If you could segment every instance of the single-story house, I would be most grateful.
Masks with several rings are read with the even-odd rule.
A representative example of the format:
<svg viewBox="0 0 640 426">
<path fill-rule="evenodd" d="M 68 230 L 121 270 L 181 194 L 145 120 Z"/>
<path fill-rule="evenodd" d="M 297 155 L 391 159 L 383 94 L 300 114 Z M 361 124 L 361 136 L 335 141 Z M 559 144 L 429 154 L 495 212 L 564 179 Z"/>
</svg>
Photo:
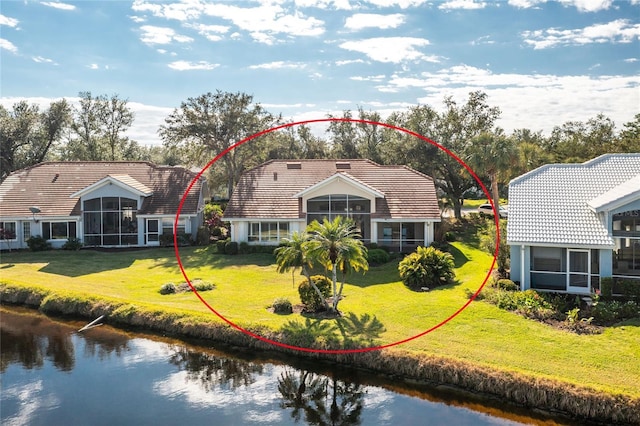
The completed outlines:
<svg viewBox="0 0 640 426">
<path fill-rule="evenodd" d="M 507 241 L 510 246 L 511 262 L 511 280 L 519 281 L 522 289 L 532 289 L 579 294 L 588 294 L 598 287 L 600 277 L 612 277 L 616 280 L 637 280 L 640 286 L 640 153 L 627 154 L 606 154 L 582 164 L 555 164 L 543 166 L 512 180 L 509 185 L 509 217 L 507 227 Z"/>
<path fill-rule="evenodd" d="M 186 190 L 197 174 L 182 167 L 160 166 L 147 162 L 45 162 L 11 173 L 0 185 L 0 227 L 10 232 L 14 238 L 9 240 L 0 240 L 0 248 L 5 249 L 25 248 L 27 240 L 32 236 L 43 236 L 56 248 L 60 247 L 70 238 L 78 238 L 87 246 L 114 247 L 141 246 L 156 246 L 160 244 L 160 236 L 164 234 L 173 235 L 173 227 L 179 204 Z M 202 223 L 202 210 L 208 198 L 208 189 L 205 179 L 199 179 L 194 185 L 185 200 L 178 225 L 178 233 L 193 234 Z"/>
<path fill-rule="evenodd" d="M 441 217 L 433 179 L 406 166 L 390 165 L 381 165 L 366 159 L 346 160 L 271 160 L 244 173 L 234 191 L 224 212 L 224 220 L 231 222 L 231 240 L 253 244 L 277 244 L 294 231 L 302 231 L 314 220 L 332 219 L 337 216 L 351 217 L 364 243 L 374 243 L 399 251 L 410 251 L 421 245 L 429 245 L 434 239 L 434 223 L 440 222 Z"/>
</svg>

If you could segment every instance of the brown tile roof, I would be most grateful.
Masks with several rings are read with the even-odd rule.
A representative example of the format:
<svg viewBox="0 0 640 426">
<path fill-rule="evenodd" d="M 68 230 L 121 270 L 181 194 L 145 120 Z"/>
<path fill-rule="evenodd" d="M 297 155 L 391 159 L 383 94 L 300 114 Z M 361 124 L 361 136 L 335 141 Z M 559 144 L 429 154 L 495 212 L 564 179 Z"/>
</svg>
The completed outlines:
<svg viewBox="0 0 640 426">
<path fill-rule="evenodd" d="M 149 190 L 154 193 L 145 199 L 138 214 L 176 214 L 181 197 L 197 174 L 181 167 L 161 166 L 146 162 L 46 162 L 11 173 L 0 186 L 0 217 L 15 217 L 30 216 L 29 207 L 36 206 L 41 209 L 38 217 L 80 215 L 80 198 L 70 198 L 71 195 L 109 176 L 119 180 L 141 191 Z M 196 212 L 200 193 L 204 180 L 199 180 L 191 189 L 183 207 L 182 213 L 191 214 Z"/>
<path fill-rule="evenodd" d="M 307 188 L 337 173 L 346 172 L 348 176 L 367 186 L 385 194 L 385 198 L 376 200 L 376 211 L 372 218 L 422 218 L 441 219 L 433 179 L 406 166 L 383 166 L 369 160 L 355 159 L 353 160 L 294 160 L 300 164 L 299 168 L 288 167 L 287 163 L 292 164 L 293 160 L 271 160 L 244 173 L 234 191 L 225 211 L 225 218 L 298 218 L 300 214 L 300 200 L 292 197 Z M 350 168 L 346 169 L 344 165 L 335 165 L 350 162 Z"/>
</svg>

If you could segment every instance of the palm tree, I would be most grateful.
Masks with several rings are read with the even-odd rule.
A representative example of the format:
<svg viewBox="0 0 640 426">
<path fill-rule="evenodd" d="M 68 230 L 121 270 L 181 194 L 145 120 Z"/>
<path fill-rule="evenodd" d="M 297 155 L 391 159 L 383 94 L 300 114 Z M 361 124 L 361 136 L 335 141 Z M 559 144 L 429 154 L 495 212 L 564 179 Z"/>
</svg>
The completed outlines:
<svg viewBox="0 0 640 426">
<path fill-rule="evenodd" d="M 324 219 L 322 224 L 315 220 L 306 228 L 311 238 L 305 245 L 310 257 L 324 264 L 332 269 L 333 298 L 332 309 L 337 312 L 337 308 L 342 292 L 344 280 L 338 292 L 337 285 L 337 271 L 339 266 L 346 273 L 349 269 L 360 270 L 367 270 L 366 250 L 350 220 L 344 220 L 342 216 L 338 216 L 332 221 Z"/>
<path fill-rule="evenodd" d="M 329 307 L 322 293 L 311 279 L 309 270 L 312 268 L 312 260 L 308 253 L 306 246 L 310 237 L 308 233 L 301 233 L 294 231 L 289 238 L 283 239 L 283 245 L 277 248 L 274 253 L 275 253 L 277 265 L 277 272 L 281 273 L 285 273 L 292 269 L 292 285 L 295 285 L 295 270 L 300 267 L 307 280 L 314 289 L 324 304 L 326 310 Z"/>
<path fill-rule="evenodd" d="M 507 175 L 510 168 L 516 160 L 517 152 L 513 141 L 503 135 L 500 130 L 494 133 L 485 132 L 472 139 L 465 151 L 466 160 L 473 169 L 480 175 L 485 173 L 489 177 L 493 202 L 496 209 L 498 209 L 499 201 L 498 185 L 500 177 Z"/>
</svg>

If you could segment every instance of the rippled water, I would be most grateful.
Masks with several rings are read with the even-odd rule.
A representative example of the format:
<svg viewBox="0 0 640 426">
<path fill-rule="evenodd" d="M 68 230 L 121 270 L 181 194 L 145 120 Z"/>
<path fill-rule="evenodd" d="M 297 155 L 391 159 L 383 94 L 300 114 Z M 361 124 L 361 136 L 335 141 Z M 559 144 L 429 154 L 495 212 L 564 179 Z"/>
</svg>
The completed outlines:
<svg viewBox="0 0 640 426">
<path fill-rule="evenodd" d="M 398 385 L 373 376 L 325 365 L 320 366 L 291 360 L 295 367 L 276 359 L 257 359 L 244 354 L 232 354 L 158 337 L 138 335 L 103 326 L 81 333 L 74 332 L 84 323 L 54 321 L 44 316 L 21 310 L 3 308 L 1 312 L 1 352 L 0 375 L 2 387 L 0 413 L 2 425 L 294 425 L 462 425 L 561 424 L 556 420 L 486 401 L 465 399 L 459 395 L 431 389 Z"/>
</svg>

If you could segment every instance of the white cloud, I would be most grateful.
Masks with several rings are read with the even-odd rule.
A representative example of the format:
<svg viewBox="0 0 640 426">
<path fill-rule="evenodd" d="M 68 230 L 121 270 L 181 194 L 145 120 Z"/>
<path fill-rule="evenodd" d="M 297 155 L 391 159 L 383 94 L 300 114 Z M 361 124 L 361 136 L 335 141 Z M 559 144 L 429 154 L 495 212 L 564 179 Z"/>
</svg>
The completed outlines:
<svg viewBox="0 0 640 426">
<path fill-rule="evenodd" d="M 204 61 L 192 62 L 182 60 L 171 62 L 168 66 L 172 69 L 180 71 L 191 70 L 211 70 L 217 68 L 221 64 L 214 64 Z"/>
<path fill-rule="evenodd" d="M 12 53 L 17 53 L 18 49 L 14 44 L 7 40 L 2 38 L 0 38 L 0 49 L 4 49 L 7 50 Z"/>
<path fill-rule="evenodd" d="M 0 14 L 0 25 L 5 25 L 11 27 L 15 27 L 18 25 L 19 21 L 16 19 L 8 17 L 4 15 Z"/>
<path fill-rule="evenodd" d="M 138 23 L 146 22 L 148 20 L 144 17 L 136 16 L 129 16 L 129 17 L 133 22 Z"/>
<path fill-rule="evenodd" d="M 604 24 L 596 24 L 580 29 L 561 30 L 556 28 L 552 28 L 544 30 L 525 31 L 521 34 L 526 44 L 533 46 L 535 50 L 565 45 L 582 45 L 594 43 L 628 43 L 632 42 L 636 39 L 640 39 L 640 24 L 631 24 L 629 20 L 625 19 L 620 19 Z"/>
<path fill-rule="evenodd" d="M 301 7 L 313 7 L 321 9 L 348 10 L 350 10 L 353 8 L 348 0 L 295 0 L 296 6 Z"/>
<path fill-rule="evenodd" d="M 337 61 L 336 60 L 335 65 L 340 66 L 357 63 L 365 63 L 365 61 L 361 59 L 358 59 L 354 60 L 343 60 Z"/>
<path fill-rule="evenodd" d="M 186 24 L 187 27 L 197 30 L 199 34 L 211 41 L 219 41 L 223 39 L 219 34 L 224 34 L 228 32 L 230 28 L 229 26 L 216 25 L 196 24 Z"/>
<path fill-rule="evenodd" d="M 47 63 L 55 65 L 58 65 L 54 60 L 40 56 L 34 56 L 36 57 L 32 57 L 32 60 L 38 63 Z"/>
<path fill-rule="evenodd" d="M 94 63 L 91 64 L 86 67 L 93 70 L 95 70 L 99 69 L 99 65 Z"/>
<path fill-rule="evenodd" d="M 228 20 L 241 29 L 247 31 L 255 41 L 266 44 L 272 44 L 278 41 L 276 37 L 280 33 L 289 36 L 318 36 L 325 33 L 324 22 L 313 17 L 308 17 L 298 11 L 288 12 L 279 5 L 275 4 L 263 4 L 256 7 L 249 7 L 245 8 L 227 4 L 206 4 L 205 9 L 205 14 Z"/>
<path fill-rule="evenodd" d="M 170 19 L 181 21 L 188 21 L 196 19 L 200 17 L 202 13 L 203 5 L 198 1 L 185 1 L 169 3 L 148 2 L 144 0 L 135 0 L 132 5 L 132 10 L 139 12 L 149 12 L 155 16 Z"/>
<path fill-rule="evenodd" d="M 493 73 L 489 70 L 463 65 L 443 69 L 434 73 L 426 72 L 416 76 L 393 75 L 386 84 L 378 86 L 379 91 L 396 93 L 419 90 L 424 90 L 425 96 L 418 97 L 418 102 L 430 105 L 437 109 L 441 109 L 444 96 L 452 95 L 455 101 L 464 102 L 471 91 L 481 90 L 489 96 L 489 105 L 501 107 L 502 115 L 499 124 L 508 131 L 519 128 L 526 128 L 550 132 L 553 126 L 572 120 L 584 121 L 600 113 L 616 119 L 618 126 L 632 120 L 640 98 L 640 76 L 592 76 L 584 75 L 562 76 L 547 74 L 531 74 Z"/>
<path fill-rule="evenodd" d="M 279 61 L 272 62 L 255 65 L 252 65 L 247 68 L 252 69 L 266 69 L 270 70 L 275 69 L 304 69 L 307 65 L 304 63 L 299 62 Z"/>
<path fill-rule="evenodd" d="M 402 9 L 419 6 L 428 2 L 428 0 L 368 0 L 368 3 L 378 7 L 398 7 Z"/>
<path fill-rule="evenodd" d="M 628 58 L 623 60 L 625 61 L 623 62 L 629 63 L 633 63 L 638 61 L 638 58 Z"/>
<path fill-rule="evenodd" d="M 427 56 L 416 49 L 430 44 L 428 40 L 420 38 L 406 37 L 379 37 L 361 40 L 344 42 L 338 46 L 343 49 L 363 53 L 371 59 L 379 62 L 400 63 L 405 61 L 420 60 L 424 60 L 432 62 L 437 62 L 438 58 L 434 56 Z"/>
<path fill-rule="evenodd" d="M 384 80 L 386 76 L 384 75 L 377 75 L 373 76 L 354 76 L 350 77 L 351 80 L 358 81 L 367 81 L 380 82 Z"/>
<path fill-rule="evenodd" d="M 174 41 L 181 43 L 186 43 L 194 40 L 190 37 L 178 34 L 171 28 L 146 25 L 139 28 L 142 30 L 141 41 L 147 44 L 169 44 Z"/>
<path fill-rule="evenodd" d="M 481 9 L 486 6 L 486 2 L 476 2 L 476 0 L 450 0 L 446 2 L 439 5 L 438 8 L 444 10 L 466 9 L 468 10 L 477 9 Z"/>
<path fill-rule="evenodd" d="M 41 2 L 42 5 L 62 10 L 68 10 L 66 11 L 75 10 L 77 6 L 69 4 L 60 2 Z"/>
<path fill-rule="evenodd" d="M 324 22 L 313 17 L 309 17 L 297 10 L 289 11 L 276 2 L 265 2 L 255 7 L 243 7 L 223 2 L 219 3 L 206 3 L 195 0 L 162 4 L 143 0 L 135 0 L 131 8 L 137 12 L 147 12 L 157 17 L 182 21 L 192 21 L 203 16 L 210 16 L 225 19 L 242 30 L 247 31 L 255 41 L 266 44 L 273 44 L 278 41 L 277 36 L 281 34 L 288 36 L 317 36 L 325 33 Z"/>
<path fill-rule="evenodd" d="M 402 14 L 397 14 L 385 15 L 381 14 L 359 13 L 360 14 L 355 14 L 347 18 L 345 24 L 345 28 L 352 30 L 359 30 L 365 28 L 376 28 L 383 29 L 396 28 L 405 22 L 405 16 Z"/>
<path fill-rule="evenodd" d="M 609 9 L 613 1 L 614 0 L 559 0 L 563 5 L 568 6 L 575 6 L 579 12 L 594 12 Z"/>
<path fill-rule="evenodd" d="M 606 10 L 610 8 L 614 0 L 556 0 L 566 7 L 575 7 L 580 12 L 596 12 L 602 10 Z M 508 0 L 509 5 L 520 8 L 531 8 L 543 3 L 550 1 L 551 0 Z M 640 0 L 632 0 L 632 4 L 636 3 Z"/>
</svg>

